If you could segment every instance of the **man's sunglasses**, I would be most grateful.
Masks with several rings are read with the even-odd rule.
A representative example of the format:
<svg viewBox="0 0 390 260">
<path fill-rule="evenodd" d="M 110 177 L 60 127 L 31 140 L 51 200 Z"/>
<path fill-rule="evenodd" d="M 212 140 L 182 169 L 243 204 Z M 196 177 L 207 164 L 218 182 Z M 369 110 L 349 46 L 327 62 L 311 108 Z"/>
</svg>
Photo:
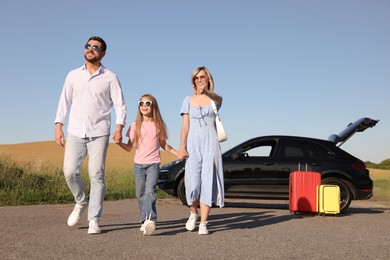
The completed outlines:
<svg viewBox="0 0 390 260">
<path fill-rule="evenodd" d="M 152 105 L 152 101 L 144 101 L 146 102 L 142 101 L 139 101 L 138 104 L 140 107 L 144 106 L 151 107 Z"/>
<path fill-rule="evenodd" d="M 88 50 L 92 49 L 94 51 L 98 51 L 102 48 L 96 45 L 85 44 L 87 45 L 84 46 L 86 50 Z"/>
</svg>

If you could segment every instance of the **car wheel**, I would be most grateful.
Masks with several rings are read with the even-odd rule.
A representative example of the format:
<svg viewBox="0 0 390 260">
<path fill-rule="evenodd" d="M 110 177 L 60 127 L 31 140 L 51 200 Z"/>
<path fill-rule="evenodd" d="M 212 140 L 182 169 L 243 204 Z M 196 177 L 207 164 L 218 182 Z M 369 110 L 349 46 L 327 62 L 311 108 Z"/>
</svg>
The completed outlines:
<svg viewBox="0 0 390 260">
<path fill-rule="evenodd" d="M 342 212 L 346 210 L 349 207 L 352 200 L 352 193 L 350 190 L 346 181 L 336 178 L 327 178 L 321 181 L 322 184 L 328 184 L 335 185 L 339 186 L 340 190 L 340 212 Z"/>
<path fill-rule="evenodd" d="M 177 188 L 177 193 L 178 197 L 183 204 L 187 206 L 186 195 L 185 188 L 184 177 L 182 177 L 179 182 Z"/>
</svg>

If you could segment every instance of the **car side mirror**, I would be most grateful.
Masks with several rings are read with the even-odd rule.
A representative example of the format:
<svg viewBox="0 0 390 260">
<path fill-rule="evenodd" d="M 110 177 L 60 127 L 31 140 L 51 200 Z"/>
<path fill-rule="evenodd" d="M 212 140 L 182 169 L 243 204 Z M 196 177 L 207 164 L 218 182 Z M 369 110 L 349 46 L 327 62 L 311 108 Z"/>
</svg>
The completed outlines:
<svg viewBox="0 0 390 260">
<path fill-rule="evenodd" d="M 234 159 L 232 160 L 237 160 L 238 159 L 239 160 L 247 156 L 247 153 L 243 152 L 240 152 L 236 154 L 232 157 Z"/>
</svg>

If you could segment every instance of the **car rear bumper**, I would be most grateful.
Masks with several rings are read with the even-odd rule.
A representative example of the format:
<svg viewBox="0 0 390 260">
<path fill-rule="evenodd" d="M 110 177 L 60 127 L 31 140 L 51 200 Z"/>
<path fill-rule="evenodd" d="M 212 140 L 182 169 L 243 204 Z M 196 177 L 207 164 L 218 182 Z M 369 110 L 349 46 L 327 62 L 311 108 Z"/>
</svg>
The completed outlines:
<svg viewBox="0 0 390 260">
<path fill-rule="evenodd" d="M 371 180 L 363 184 L 357 185 L 356 184 L 355 195 L 355 200 L 361 200 L 370 199 L 373 195 L 373 181 Z"/>
<path fill-rule="evenodd" d="M 358 190 L 356 191 L 355 200 L 361 200 L 370 199 L 373 195 L 373 191 L 372 189 L 370 190 Z"/>
</svg>

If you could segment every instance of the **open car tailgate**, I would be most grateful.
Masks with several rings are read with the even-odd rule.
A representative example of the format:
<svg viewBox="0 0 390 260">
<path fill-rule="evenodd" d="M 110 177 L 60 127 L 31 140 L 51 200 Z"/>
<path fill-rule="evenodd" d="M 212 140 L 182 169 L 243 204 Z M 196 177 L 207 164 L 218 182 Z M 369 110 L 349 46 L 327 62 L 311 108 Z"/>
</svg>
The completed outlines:
<svg viewBox="0 0 390 260">
<path fill-rule="evenodd" d="M 340 146 L 344 143 L 353 135 L 357 132 L 362 132 L 369 128 L 371 128 L 375 126 L 379 121 L 380 120 L 376 120 L 369 118 L 360 118 L 360 119 L 356 121 L 353 123 L 348 124 L 347 128 L 345 129 L 337 135 L 333 134 L 327 139 L 335 144 L 340 143 L 338 146 Z"/>
</svg>

